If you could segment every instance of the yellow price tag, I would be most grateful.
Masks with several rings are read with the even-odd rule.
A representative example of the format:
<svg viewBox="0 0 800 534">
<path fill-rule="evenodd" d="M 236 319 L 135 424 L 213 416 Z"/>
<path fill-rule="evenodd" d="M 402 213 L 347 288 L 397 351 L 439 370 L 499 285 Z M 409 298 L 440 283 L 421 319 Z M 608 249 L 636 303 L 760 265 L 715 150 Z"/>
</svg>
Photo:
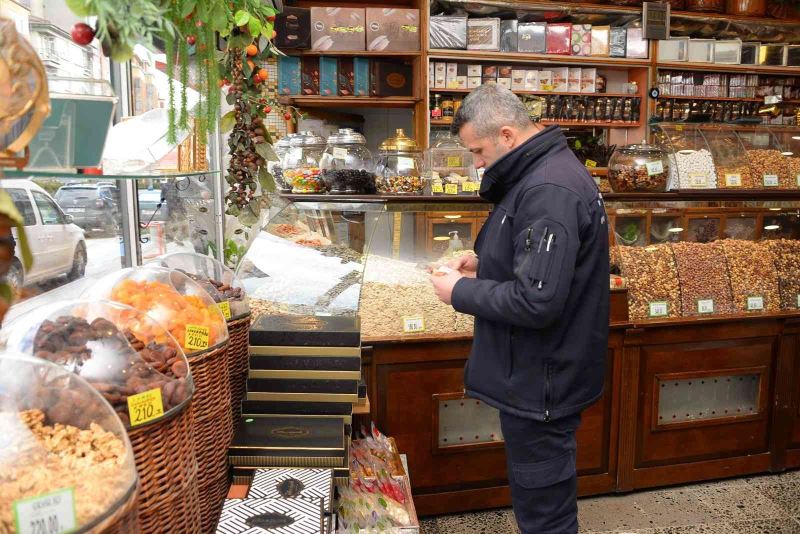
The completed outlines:
<svg viewBox="0 0 800 534">
<path fill-rule="evenodd" d="M 479 190 L 478 184 L 474 182 L 464 182 L 462 185 L 462 190 L 465 192 L 474 192 Z"/>
<path fill-rule="evenodd" d="M 457 156 L 448 156 L 447 159 L 447 167 L 460 167 L 462 166 L 462 162 L 461 157 Z"/>
<path fill-rule="evenodd" d="M 440 184 L 433 184 L 432 187 L 432 193 L 440 193 L 440 194 L 444 192 L 443 186 Z"/>
<path fill-rule="evenodd" d="M 597 167 L 597 162 L 593 160 L 587 159 L 585 162 L 585 167 L 592 168 Z"/>
<path fill-rule="evenodd" d="M 444 190 L 445 194 L 453 195 L 457 195 L 458 193 L 458 185 L 456 184 L 446 184 Z"/>
<path fill-rule="evenodd" d="M 190 325 L 186 324 L 186 329 L 184 347 L 190 350 L 200 350 L 207 349 L 209 345 L 210 332 L 208 327 L 196 325 Z"/>
<path fill-rule="evenodd" d="M 164 414 L 162 399 L 161 388 L 156 388 L 135 395 L 129 396 L 127 400 L 131 428 L 159 418 Z"/>
<path fill-rule="evenodd" d="M 217 303 L 218 308 L 223 315 L 226 320 L 230 320 L 232 316 L 229 302 L 228 300 Z"/>
</svg>

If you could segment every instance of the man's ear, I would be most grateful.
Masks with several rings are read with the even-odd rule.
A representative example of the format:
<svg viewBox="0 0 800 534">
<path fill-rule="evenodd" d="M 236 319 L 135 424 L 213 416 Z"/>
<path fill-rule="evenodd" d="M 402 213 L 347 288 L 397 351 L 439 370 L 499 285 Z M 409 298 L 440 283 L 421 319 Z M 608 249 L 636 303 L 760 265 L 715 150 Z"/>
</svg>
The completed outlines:
<svg viewBox="0 0 800 534">
<path fill-rule="evenodd" d="M 504 126 L 500 128 L 500 138 L 502 142 L 505 146 L 509 148 L 513 148 L 516 142 L 517 132 L 512 128 L 508 126 Z"/>
</svg>

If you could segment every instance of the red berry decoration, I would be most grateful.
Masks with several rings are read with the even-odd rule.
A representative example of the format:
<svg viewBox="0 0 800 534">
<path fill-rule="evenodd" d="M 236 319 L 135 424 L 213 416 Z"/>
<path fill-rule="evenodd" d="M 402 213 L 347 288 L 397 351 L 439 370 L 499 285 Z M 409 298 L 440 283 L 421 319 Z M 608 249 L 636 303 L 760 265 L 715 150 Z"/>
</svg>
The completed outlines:
<svg viewBox="0 0 800 534">
<path fill-rule="evenodd" d="M 268 105 L 263 108 L 263 112 L 266 114 L 269 114 L 271 112 L 272 108 Z"/>
<path fill-rule="evenodd" d="M 268 22 L 273 23 L 275 22 L 276 18 L 276 16 L 274 15 L 267 17 Z"/>
<path fill-rule="evenodd" d="M 96 32 L 88 25 L 84 23 L 75 23 L 71 30 L 71 36 L 73 41 L 77 44 L 84 46 L 89 45 L 93 40 Z"/>
<path fill-rule="evenodd" d="M 259 103 L 262 104 L 262 105 L 267 103 L 266 99 L 265 98 L 261 98 L 260 100 L 259 98 Z"/>
<path fill-rule="evenodd" d="M 186 37 L 186 41 L 188 45 L 192 46 L 194 45 L 196 41 L 196 37 L 192 35 L 190 35 Z"/>
<path fill-rule="evenodd" d="M 203 27 L 204 24 L 203 21 L 199 20 L 197 20 L 195 24 L 197 28 L 199 28 Z"/>
<path fill-rule="evenodd" d="M 292 114 L 289 112 L 285 112 L 284 114 L 284 118 L 287 122 L 288 121 L 292 119 Z"/>
<path fill-rule="evenodd" d="M 255 73 L 252 78 L 254 83 L 257 84 L 261 83 L 262 80 L 258 73 Z"/>
</svg>

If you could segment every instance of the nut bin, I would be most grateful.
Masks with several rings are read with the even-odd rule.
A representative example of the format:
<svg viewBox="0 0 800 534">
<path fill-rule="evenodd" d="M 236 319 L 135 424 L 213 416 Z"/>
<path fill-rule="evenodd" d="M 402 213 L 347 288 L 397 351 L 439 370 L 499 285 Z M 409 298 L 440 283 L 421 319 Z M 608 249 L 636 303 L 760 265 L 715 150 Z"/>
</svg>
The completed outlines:
<svg viewBox="0 0 800 534">
<path fill-rule="evenodd" d="M 756 181 L 755 176 L 751 173 L 746 151 L 739 137 L 731 127 L 720 125 L 717 129 L 706 129 L 702 131 L 712 155 L 717 179 L 717 187 L 723 189 L 753 189 L 760 188 L 761 184 Z"/>
<path fill-rule="evenodd" d="M 769 188 L 788 189 L 797 187 L 796 179 L 790 175 L 789 160 L 784 154 L 784 150 L 778 139 L 770 129 L 760 128 L 753 131 L 737 132 L 745 149 L 751 174 L 757 188 Z"/>
<path fill-rule="evenodd" d="M 704 134 L 700 129 L 692 125 L 658 124 L 655 128 L 655 135 L 659 146 L 671 155 L 670 182 L 677 185 L 681 189 L 707 189 L 716 188 L 718 182 L 711 150 Z"/>
<path fill-rule="evenodd" d="M 775 267 L 775 258 L 771 249 L 761 243 L 730 239 L 720 240 L 719 245 L 723 250 L 728 264 L 731 287 L 733 293 L 735 310 L 739 312 L 755 312 L 762 311 L 772 312 L 780 310 L 780 301 L 778 285 L 778 277 Z"/>
<path fill-rule="evenodd" d="M 376 170 L 377 177 L 376 182 L 378 192 L 385 194 L 423 194 L 425 187 L 425 181 L 422 176 L 423 163 L 422 158 L 422 153 L 416 142 L 405 135 L 403 129 L 397 129 L 395 136 L 385 140 L 379 147 L 379 158 Z"/>
<path fill-rule="evenodd" d="M 321 159 L 320 166 L 322 170 L 321 177 L 328 191 L 332 194 L 372 194 L 376 192 L 373 157 L 366 145 L 366 137 L 350 128 L 341 128 L 338 132 L 329 136 L 326 147 Z"/>
<path fill-rule="evenodd" d="M 669 174 L 670 164 L 665 151 L 655 145 L 649 145 L 644 140 L 641 144 L 631 145 L 616 149 L 609 162 L 609 180 L 614 192 L 664 192 L 667 188 L 667 181 Z"/>
<path fill-rule="evenodd" d="M 681 310 L 680 290 L 677 269 L 672 250 L 668 243 L 643 247 L 633 247 L 623 246 L 619 247 L 622 274 L 628 281 L 629 316 L 637 320 L 662 317 L 674 317 L 679 315 Z"/>
<path fill-rule="evenodd" d="M 268 168 L 273 175 L 278 189 L 284 193 L 290 193 L 292 189 L 292 185 L 287 182 L 283 174 L 282 161 L 289 150 L 291 145 L 291 141 L 297 134 L 289 133 L 275 143 L 274 148 L 278 161 L 268 163 Z"/>
<path fill-rule="evenodd" d="M 47 527 L 59 532 L 121 532 L 133 534 L 140 531 L 135 504 L 138 480 L 131 443 L 121 422 L 99 392 L 83 379 L 55 363 L 10 352 L 0 353 L 0 427 L 3 433 L 3 446 L 0 458 L 0 532 L 17 533 L 17 522 L 24 525 L 26 532 L 36 532 L 26 527 L 39 517 L 34 511 L 41 508 L 50 496 L 57 493 L 65 504 L 51 517 Z"/>
<path fill-rule="evenodd" d="M 677 267 L 681 293 L 681 315 L 688 316 L 711 314 L 727 314 L 734 312 L 733 299 L 729 282 L 727 268 L 722 251 L 716 243 L 689 243 L 680 242 L 671 244 Z"/>
<path fill-rule="evenodd" d="M 800 243 L 796 240 L 779 239 L 766 241 L 766 245 L 774 255 L 779 285 L 781 309 L 788 310 L 795 310 L 800 308 Z"/>
</svg>

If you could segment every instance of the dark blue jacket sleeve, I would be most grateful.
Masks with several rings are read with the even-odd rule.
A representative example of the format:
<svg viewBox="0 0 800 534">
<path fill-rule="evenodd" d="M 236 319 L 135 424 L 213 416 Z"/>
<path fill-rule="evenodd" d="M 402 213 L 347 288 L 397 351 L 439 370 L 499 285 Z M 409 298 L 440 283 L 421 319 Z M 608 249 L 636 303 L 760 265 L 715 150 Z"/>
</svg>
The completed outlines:
<svg viewBox="0 0 800 534">
<path fill-rule="evenodd" d="M 553 184 L 541 184 L 526 191 L 519 202 L 514 220 L 514 279 L 501 282 L 487 279 L 463 278 L 455 285 L 452 296 L 453 307 L 458 311 L 484 319 L 532 329 L 546 329 L 562 314 L 570 291 L 580 244 L 580 223 L 588 217 L 588 210 L 578 195 L 567 189 Z"/>
</svg>

